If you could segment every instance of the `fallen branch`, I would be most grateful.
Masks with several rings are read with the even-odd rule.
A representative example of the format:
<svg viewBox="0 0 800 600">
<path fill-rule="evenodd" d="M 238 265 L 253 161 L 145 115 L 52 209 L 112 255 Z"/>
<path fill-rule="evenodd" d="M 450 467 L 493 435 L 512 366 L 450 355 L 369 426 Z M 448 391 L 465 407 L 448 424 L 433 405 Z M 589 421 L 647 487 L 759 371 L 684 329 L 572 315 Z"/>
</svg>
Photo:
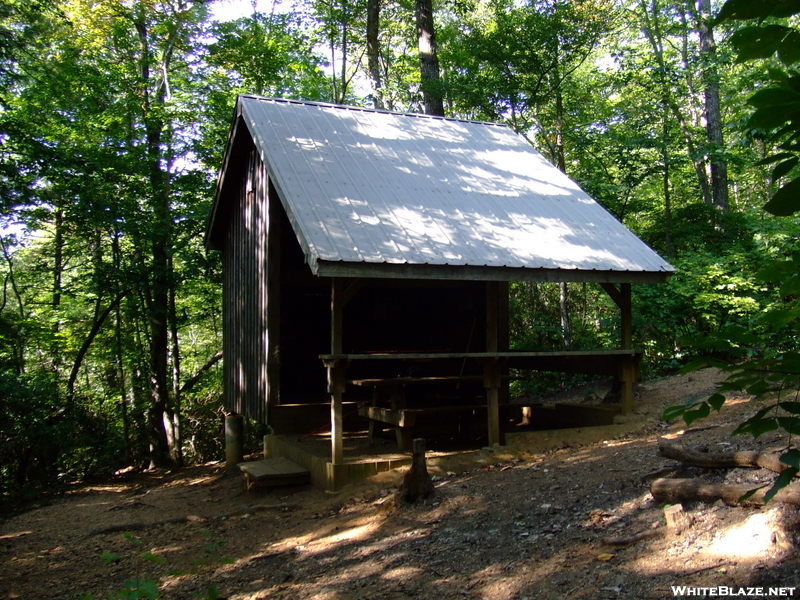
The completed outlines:
<svg viewBox="0 0 800 600">
<path fill-rule="evenodd" d="M 714 569 L 724 565 L 728 562 L 723 560 L 714 564 L 707 566 L 694 569 L 686 572 L 680 573 L 676 573 L 676 576 L 680 577 L 684 577 L 696 574 L 702 572 Z"/>
<path fill-rule="evenodd" d="M 679 444 L 675 444 L 664 438 L 659 438 L 658 443 L 659 452 L 662 456 L 680 461 L 685 465 L 706 468 L 736 468 L 740 467 L 755 468 L 764 468 L 777 473 L 782 472 L 788 466 L 780 462 L 778 455 L 773 453 L 766 454 L 755 451 L 721 452 L 711 453 L 698 451 Z"/>
<path fill-rule="evenodd" d="M 667 527 L 657 527 L 659 528 L 646 530 L 632 536 L 609 538 L 603 540 L 604 544 L 615 546 L 622 546 L 631 545 L 643 540 L 655 538 L 665 535 L 667 531 Z"/>
<path fill-rule="evenodd" d="M 144 530 L 170 524 L 196 522 L 200 522 L 213 519 L 224 519 L 253 514 L 264 511 L 277 511 L 286 512 L 296 510 L 301 506 L 290 504 L 274 504 L 270 505 L 251 505 L 227 514 L 202 517 L 191 515 L 177 517 L 146 523 L 138 522 L 108 526 L 90 531 L 87 535 L 90 536 L 119 532 Z"/>
<path fill-rule="evenodd" d="M 737 502 L 741 497 L 758 486 L 747 484 L 712 484 L 692 479 L 657 479 L 650 484 L 650 491 L 655 501 L 673 504 L 684 502 L 698 501 L 710 504 L 721 500 L 730 506 L 761 506 L 765 504 L 763 498 L 770 485 L 766 484 L 754 494 L 742 502 Z M 796 484 L 781 489 L 771 501 L 797 505 L 800 505 L 800 484 Z"/>
<path fill-rule="evenodd" d="M 672 467 L 665 467 L 648 473 L 640 477 L 640 481 L 644 483 L 648 481 L 674 474 L 678 469 L 677 465 Z"/>
</svg>

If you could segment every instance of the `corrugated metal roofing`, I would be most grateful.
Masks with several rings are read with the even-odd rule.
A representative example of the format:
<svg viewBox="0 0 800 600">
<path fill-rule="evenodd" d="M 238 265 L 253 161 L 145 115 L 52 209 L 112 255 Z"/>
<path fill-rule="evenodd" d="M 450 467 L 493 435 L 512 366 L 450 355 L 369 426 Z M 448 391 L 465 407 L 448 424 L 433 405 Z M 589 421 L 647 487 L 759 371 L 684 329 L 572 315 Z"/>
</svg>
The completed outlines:
<svg viewBox="0 0 800 600">
<path fill-rule="evenodd" d="M 328 263 L 364 264 L 494 267 L 642 273 L 659 273 L 664 280 L 673 268 L 513 131 L 505 126 L 329 105 L 243 96 L 240 100 L 240 112 L 260 152 L 313 271 Z"/>
</svg>

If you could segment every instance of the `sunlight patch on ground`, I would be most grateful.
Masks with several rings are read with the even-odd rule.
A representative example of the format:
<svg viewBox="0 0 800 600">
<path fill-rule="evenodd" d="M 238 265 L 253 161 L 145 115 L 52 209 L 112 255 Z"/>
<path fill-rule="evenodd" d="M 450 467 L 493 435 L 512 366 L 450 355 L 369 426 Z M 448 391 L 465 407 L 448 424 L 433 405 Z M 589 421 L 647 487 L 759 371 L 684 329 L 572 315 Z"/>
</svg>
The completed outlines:
<svg viewBox="0 0 800 600">
<path fill-rule="evenodd" d="M 359 542 L 363 541 L 376 532 L 379 527 L 379 523 L 371 523 L 347 529 L 314 541 L 308 551 L 312 553 L 316 553 L 322 551 L 327 551 L 329 546 L 336 545 L 346 542 Z"/>
<path fill-rule="evenodd" d="M 149 552 L 154 555 L 158 556 L 162 556 L 166 554 L 183 552 L 187 549 L 183 546 L 166 546 L 164 547 L 155 547 L 150 549 Z"/>
<path fill-rule="evenodd" d="M 102 506 L 109 506 L 117 504 L 111 500 L 103 500 L 105 501 L 86 502 L 76 503 L 74 506 L 78 508 L 90 508 Z"/>
<path fill-rule="evenodd" d="M 774 551 L 777 538 L 774 510 L 752 514 L 742 523 L 718 531 L 709 547 L 703 553 L 712 556 L 742 559 L 755 558 Z"/>
<path fill-rule="evenodd" d="M 635 439 L 628 439 L 624 440 L 606 440 L 601 442 L 602 446 L 611 448 L 616 447 L 621 447 L 628 446 L 632 444 L 641 444 L 641 440 Z"/>
<path fill-rule="evenodd" d="M 391 569 L 382 575 L 382 578 L 395 581 L 407 581 L 417 576 L 421 576 L 425 573 L 422 569 L 415 567 L 396 567 L 398 568 Z"/>
<path fill-rule="evenodd" d="M 504 600 L 508 598 L 517 598 L 524 584 L 520 575 L 520 569 L 517 563 L 505 563 L 491 565 L 475 573 L 472 582 L 467 589 L 474 589 L 479 595 L 482 600 Z M 528 572 L 528 568 L 523 568 L 523 572 Z"/>
<path fill-rule="evenodd" d="M 273 552 L 278 552 L 290 550 L 300 554 L 315 555 L 329 550 L 331 546 L 349 543 L 363 542 L 378 531 L 381 525 L 381 521 L 368 520 L 365 524 L 365 519 L 354 519 L 348 525 L 335 528 L 331 525 L 319 529 L 306 535 L 286 538 L 271 545 L 268 549 Z"/>
<path fill-rule="evenodd" d="M 123 486 L 116 485 L 112 486 L 94 486 L 71 492 L 77 494 L 88 492 L 114 493 L 116 494 L 125 492 L 130 490 L 133 486 Z"/>
<path fill-rule="evenodd" d="M 170 482 L 166 482 L 162 485 L 165 488 L 191 486 L 205 485 L 216 482 L 220 479 L 219 475 L 203 475 L 205 476 L 194 477 L 180 478 Z"/>
<path fill-rule="evenodd" d="M 487 582 L 480 586 L 480 595 L 483 600 L 505 600 L 509 598 L 517 598 L 522 585 L 518 577 L 499 577 L 495 576 L 492 580 Z"/>
<path fill-rule="evenodd" d="M 16 538 L 32 534 L 34 531 L 21 531 L 7 534 L 0 536 L 0 541 L 10 540 Z"/>
<path fill-rule="evenodd" d="M 402 534 L 394 534 L 378 538 L 378 539 L 367 546 L 354 551 L 354 556 L 358 558 L 366 558 L 376 553 L 381 554 L 386 552 L 401 542 L 404 537 Z"/>
</svg>

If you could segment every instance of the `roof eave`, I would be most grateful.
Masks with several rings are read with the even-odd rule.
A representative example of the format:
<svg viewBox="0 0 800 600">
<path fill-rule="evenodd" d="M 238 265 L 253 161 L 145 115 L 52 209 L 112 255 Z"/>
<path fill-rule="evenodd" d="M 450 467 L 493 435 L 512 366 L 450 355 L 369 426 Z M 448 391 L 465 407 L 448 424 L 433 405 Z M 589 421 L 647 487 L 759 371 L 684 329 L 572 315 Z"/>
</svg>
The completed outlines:
<svg viewBox="0 0 800 600">
<path fill-rule="evenodd" d="M 649 271 L 626 271 L 530 268 L 459 265 L 403 264 L 332 261 L 317 260 L 312 269 L 315 275 L 327 277 L 417 279 L 500 281 L 528 281 L 618 283 L 650 284 L 667 282 L 674 272 L 673 270 Z"/>
</svg>

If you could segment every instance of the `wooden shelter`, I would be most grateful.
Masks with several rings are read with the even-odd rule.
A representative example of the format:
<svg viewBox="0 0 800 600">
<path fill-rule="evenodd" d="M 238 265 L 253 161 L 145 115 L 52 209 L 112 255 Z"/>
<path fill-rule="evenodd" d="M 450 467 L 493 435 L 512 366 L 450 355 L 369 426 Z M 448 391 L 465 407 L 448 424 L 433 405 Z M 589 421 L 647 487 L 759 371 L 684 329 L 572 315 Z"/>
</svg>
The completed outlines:
<svg viewBox="0 0 800 600">
<path fill-rule="evenodd" d="M 224 275 L 224 393 L 226 409 L 269 424 L 275 432 L 305 433 L 331 422 L 331 465 L 343 464 L 342 431 L 347 413 L 342 402 L 361 402 L 360 414 L 370 420 L 370 429 L 394 426 L 402 443 L 421 415 L 454 415 L 469 409 L 485 411 L 489 444 L 501 442 L 500 413 L 508 368 L 616 374 L 623 383 L 623 408 L 630 411 L 636 354 L 631 344 L 630 284 L 664 282 L 674 269 L 511 130 L 498 125 L 313 103 L 242 96 L 238 100 L 206 234 L 206 248 L 222 251 Z M 572 281 L 600 283 L 621 308 L 622 338 L 618 349 L 583 353 L 511 352 L 508 346 L 508 285 L 509 281 Z"/>
</svg>

